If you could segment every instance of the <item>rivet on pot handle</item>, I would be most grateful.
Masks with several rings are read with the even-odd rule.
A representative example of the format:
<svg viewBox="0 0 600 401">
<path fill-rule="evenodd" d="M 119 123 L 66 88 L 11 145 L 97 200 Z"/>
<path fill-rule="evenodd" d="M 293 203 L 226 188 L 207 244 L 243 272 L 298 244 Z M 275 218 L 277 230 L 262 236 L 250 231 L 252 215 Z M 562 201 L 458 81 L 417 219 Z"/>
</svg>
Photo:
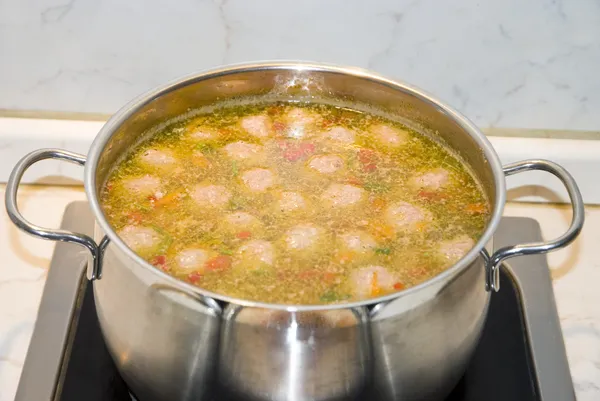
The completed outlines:
<svg viewBox="0 0 600 401">
<path fill-rule="evenodd" d="M 57 241 L 76 243 L 85 247 L 91 252 L 93 261 L 88 268 L 87 276 L 89 280 L 100 279 L 101 252 L 99 247 L 92 238 L 84 234 L 57 229 L 49 229 L 38 226 L 31 223 L 25 219 L 18 209 L 17 202 L 17 194 L 19 185 L 23 175 L 28 168 L 37 162 L 48 159 L 58 159 L 82 166 L 86 163 L 86 156 L 59 149 L 39 149 L 28 154 L 21 159 L 15 166 L 8 180 L 6 188 L 5 201 L 7 213 L 14 224 L 22 230 L 32 235 L 43 239 Z"/>
<path fill-rule="evenodd" d="M 521 172 L 538 170 L 548 172 L 559 178 L 565 186 L 570 198 L 573 210 L 571 225 L 565 233 L 552 241 L 522 244 L 505 247 L 499 249 L 491 256 L 488 264 L 486 282 L 486 289 L 497 291 L 500 289 L 500 264 L 505 260 L 517 256 L 546 253 L 566 246 L 574 240 L 582 229 L 584 221 L 584 203 L 578 187 L 574 179 L 562 166 L 547 160 L 526 160 L 507 165 L 502 169 L 507 177 Z"/>
</svg>

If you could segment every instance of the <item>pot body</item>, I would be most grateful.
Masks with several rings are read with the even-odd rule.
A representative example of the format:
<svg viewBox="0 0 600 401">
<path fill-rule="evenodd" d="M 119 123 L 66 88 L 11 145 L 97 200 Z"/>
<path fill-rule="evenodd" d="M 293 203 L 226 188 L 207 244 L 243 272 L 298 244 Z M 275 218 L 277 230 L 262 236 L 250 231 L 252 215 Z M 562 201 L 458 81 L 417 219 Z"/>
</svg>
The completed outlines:
<svg viewBox="0 0 600 401">
<path fill-rule="evenodd" d="M 185 78 L 141 97 L 122 109 L 105 125 L 92 146 L 86 163 L 85 182 L 87 194 L 98 223 L 96 242 L 106 235 L 110 240 L 102 258 L 102 278 L 94 283 L 99 318 L 107 343 L 124 378 L 142 401 L 205 400 L 212 391 L 228 392 L 231 397 L 272 401 L 341 400 L 359 397 L 374 388 L 387 400 L 429 400 L 445 395 L 461 375 L 476 344 L 486 314 L 489 296 L 485 289 L 485 275 L 481 253 L 500 221 L 505 196 L 504 175 L 497 156 L 484 136 L 465 118 L 421 91 L 362 70 L 303 63 L 282 62 L 229 67 Z M 153 134 L 153 129 L 195 108 L 210 107 L 216 102 L 239 101 L 240 97 L 249 101 L 311 101 L 347 106 L 394 118 L 442 142 L 470 166 L 493 206 L 493 213 L 487 228 L 476 247 L 451 268 L 428 282 L 393 295 L 362 303 L 319 307 L 258 304 L 214 294 L 179 281 L 152 267 L 127 248 L 114 232 L 104 217 L 98 195 L 111 170 L 136 143 Z"/>
<path fill-rule="evenodd" d="M 485 289 L 483 258 L 478 258 L 461 272 L 424 290 L 369 307 L 359 307 L 313 311 L 288 311 L 229 304 L 220 314 L 218 305 L 205 304 L 190 294 L 177 290 L 170 281 L 162 279 L 124 254 L 112 243 L 106 248 L 102 279 L 93 282 L 99 319 L 106 342 L 119 370 L 137 398 L 144 401 L 209 400 L 212 394 L 226 395 L 226 399 L 255 400 L 335 400 L 368 399 L 413 401 L 443 399 L 462 375 L 478 341 L 486 316 L 490 294 Z"/>
</svg>

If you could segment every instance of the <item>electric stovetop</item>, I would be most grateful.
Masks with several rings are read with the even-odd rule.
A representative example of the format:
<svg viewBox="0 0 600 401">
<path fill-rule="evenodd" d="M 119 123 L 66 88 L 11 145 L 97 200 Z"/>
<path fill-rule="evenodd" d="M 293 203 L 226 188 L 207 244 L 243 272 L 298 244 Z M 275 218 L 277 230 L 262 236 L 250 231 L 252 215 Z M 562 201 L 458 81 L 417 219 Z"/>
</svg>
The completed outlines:
<svg viewBox="0 0 600 401">
<path fill-rule="evenodd" d="M 567 361 L 548 266 L 544 255 L 513 258 L 502 270 L 502 287 L 500 292 L 493 294 L 488 317 L 480 343 L 464 376 L 446 401 L 575 401 L 575 396 Z M 96 315 L 92 287 L 84 276 L 88 252 L 73 244 L 58 243 L 53 256 L 34 331 L 25 362 L 15 401 L 126 401 L 135 400 L 117 371 L 103 341 Z M 539 225 L 535 220 L 524 218 L 504 218 L 495 238 L 495 247 L 511 244 L 541 240 Z M 66 208 L 62 228 L 92 234 L 93 218 L 85 202 L 74 202 Z M 216 393 L 213 400 L 222 401 Z"/>
</svg>

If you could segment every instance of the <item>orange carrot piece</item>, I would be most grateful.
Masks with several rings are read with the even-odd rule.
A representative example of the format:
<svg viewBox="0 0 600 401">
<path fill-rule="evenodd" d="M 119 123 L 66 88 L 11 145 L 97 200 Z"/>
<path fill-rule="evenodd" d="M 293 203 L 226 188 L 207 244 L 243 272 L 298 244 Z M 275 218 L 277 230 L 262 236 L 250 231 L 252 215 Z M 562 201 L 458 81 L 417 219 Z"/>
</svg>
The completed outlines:
<svg viewBox="0 0 600 401">
<path fill-rule="evenodd" d="M 468 213 L 473 214 L 481 214 L 486 212 L 487 208 L 487 206 L 483 203 L 474 203 L 466 206 L 465 209 Z"/>
</svg>

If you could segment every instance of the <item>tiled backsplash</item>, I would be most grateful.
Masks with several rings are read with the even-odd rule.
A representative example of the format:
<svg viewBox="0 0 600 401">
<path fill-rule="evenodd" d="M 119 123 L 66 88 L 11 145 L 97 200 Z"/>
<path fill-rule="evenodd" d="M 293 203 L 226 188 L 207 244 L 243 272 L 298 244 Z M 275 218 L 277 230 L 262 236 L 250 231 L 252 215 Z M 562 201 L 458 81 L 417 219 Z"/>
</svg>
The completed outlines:
<svg viewBox="0 0 600 401">
<path fill-rule="evenodd" d="M 424 88 L 456 107 L 481 126 L 564 129 L 600 130 L 600 39 L 600 4 L 594 0 L 513 0 L 495 1 L 473 0 L 442 1 L 428 0 L 221 0 L 141 1 L 38 0 L 0 2 L 0 109 L 43 110 L 102 113 L 111 113 L 138 94 L 183 74 L 223 64 L 262 59 L 306 59 L 366 67 Z"/>
</svg>

